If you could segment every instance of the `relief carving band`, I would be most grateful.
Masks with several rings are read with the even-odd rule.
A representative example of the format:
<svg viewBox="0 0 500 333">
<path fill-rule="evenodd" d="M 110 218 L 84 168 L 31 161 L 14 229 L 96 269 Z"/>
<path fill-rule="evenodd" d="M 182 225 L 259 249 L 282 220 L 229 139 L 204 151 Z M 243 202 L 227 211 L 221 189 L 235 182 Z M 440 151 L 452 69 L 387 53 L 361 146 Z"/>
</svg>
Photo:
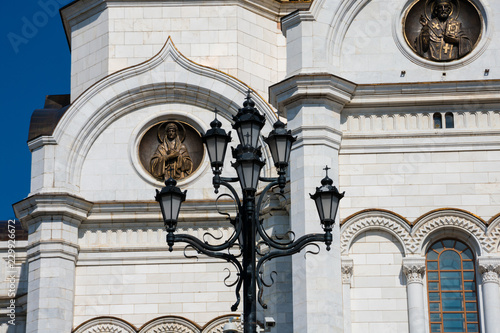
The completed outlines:
<svg viewBox="0 0 500 333">
<path fill-rule="evenodd" d="M 159 126 L 158 131 L 158 138 L 160 143 L 157 147 L 156 151 L 151 159 L 150 164 L 151 172 L 154 177 L 161 179 L 167 179 L 171 177 L 178 180 L 186 177 L 190 175 L 193 168 L 193 164 L 187 148 L 182 142 L 184 139 L 184 134 L 181 138 L 178 132 L 185 133 L 185 131 L 180 129 L 182 125 L 176 122 L 166 122 Z"/>
<path fill-rule="evenodd" d="M 481 18 L 477 10 L 472 3 L 467 0 L 421 0 L 415 2 L 413 6 L 408 12 L 404 25 L 405 37 L 408 43 L 419 56 L 432 61 L 441 62 L 453 61 L 464 57 L 472 51 L 480 36 L 481 32 Z"/>
</svg>

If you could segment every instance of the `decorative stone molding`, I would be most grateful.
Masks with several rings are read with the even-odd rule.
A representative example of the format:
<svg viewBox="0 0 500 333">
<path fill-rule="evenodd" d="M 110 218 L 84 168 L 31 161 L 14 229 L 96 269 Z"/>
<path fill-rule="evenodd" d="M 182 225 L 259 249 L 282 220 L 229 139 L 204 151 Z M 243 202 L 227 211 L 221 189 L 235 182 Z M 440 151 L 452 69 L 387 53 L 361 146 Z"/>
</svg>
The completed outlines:
<svg viewBox="0 0 500 333">
<path fill-rule="evenodd" d="M 488 224 L 488 228 L 486 233 L 489 239 L 491 240 L 492 248 L 490 252 L 499 252 L 500 248 L 500 218 L 500 214 L 499 214 L 490 219 L 490 220 Z"/>
<path fill-rule="evenodd" d="M 79 250 L 79 246 L 65 241 L 55 240 L 57 241 L 37 241 L 32 243 L 27 246 L 27 256 L 28 262 L 32 262 L 41 258 L 62 258 L 76 263 L 77 261 Z"/>
<path fill-rule="evenodd" d="M 371 136 L 376 133 L 382 132 L 386 136 L 388 132 L 398 133 L 398 135 L 407 137 L 413 136 L 417 133 L 420 135 L 428 134 L 430 136 L 436 132 L 433 122 L 433 112 L 405 113 L 383 113 L 377 114 L 369 113 L 353 112 L 348 107 L 344 116 L 345 120 L 343 127 L 346 135 L 366 135 L 371 132 Z M 455 129 L 464 131 L 468 129 L 479 130 L 490 130 L 495 128 L 496 124 L 500 119 L 500 111 L 474 112 L 465 112 L 453 112 L 455 125 L 453 129 L 443 129 L 442 135 L 451 134 L 457 135 Z"/>
<path fill-rule="evenodd" d="M 101 318 L 93 319 L 79 326 L 73 333 L 136 333 L 136 329 L 119 319 L 106 317 Z"/>
<path fill-rule="evenodd" d="M 371 0 L 350 0 L 341 2 L 336 9 L 332 10 L 333 16 L 329 25 L 328 36 L 327 40 L 328 44 L 327 49 L 329 50 L 328 54 L 331 62 L 334 56 L 339 58 L 341 55 L 342 45 L 346 34 L 351 24 L 359 13 L 366 5 Z"/>
<path fill-rule="evenodd" d="M 355 237 L 362 232 L 371 229 L 381 229 L 397 237 L 400 241 L 405 253 L 411 244 L 410 227 L 407 223 L 397 216 L 388 212 L 375 210 L 371 211 L 367 211 L 357 215 L 342 224 L 340 244 L 342 254 L 347 254 L 350 246 Z"/>
<path fill-rule="evenodd" d="M 115 325 L 109 324 L 105 324 L 101 325 L 98 325 L 91 328 L 82 332 L 83 333 L 124 333 L 129 332 L 122 328 Z"/>
<path fill-rule="evenodd" d="M 499 284 L 500 282 L 500 258 L 496 257 L 489 257 L 485 258 L 479 258 L 478 261 L 479 270 L 482 275 L 482 284 L 491 282 Z"/>
<path fill-rule="evenodd" d="M 155 320 L 151 322 L 138 331 L 138 333 L 201 333 L 201 330 L 195 324 L 188 320 L 183 318 L 177 317 L 164 317 Z"/>
<path fill-rule="evenodd" d="M 195 330 L 179 323 L 162 323 L 164 324 L 159 324 L 154 326 L 147 330 L 141 330 L 140 333 L 194 333 L 199 333 L 199 330 Z"/>
<path fill-rule="evenodd" d="M 224 333 L 223 329 L 225 324 L 230 322 L 230 319 L 236 317 L 234 316 L 225 316 L 216 319 L 210 323 L 205 326 L 201 333 Z M 240 321 L 235 321 L 234 323 L 236 324 L 237 328 L 240 332 L 243 332 L 243 327 Z"/>
<path fill-rule="evenodd" d="M 86 219 L 93 203 L 68 193 L 46 193 L 42 194 L 36 194 L 25 199 L 17 203 L 13 206 L 16 215 L 23 225 L 25 229 L 29 230 L 29 224 L 43 221 L 44 217 L 49 217 L 48 224 L 52 220 L 51 216 L 60 216 L 61 220 L 73 224 L 78 227 L 82 221 Z"/>
<path fill-rule="evenodd" d="M 314 101 L 321 100 L 328 104 L 333 104 L 335 110 L 340 111 L 351 99 L 356 88 L 356 84 L 334 75 L 328 74 L 298 74 L 269 87 L 270 101 L 278 110 L 286 111 L 287 108 L 303 100 L 312 100 Z"/>
<path fill-rule="evenodd" d="M 341 267 L 342 279 L 343 284 L 350 284 L 353 272 L 353 259 L 342 259 Z"/>
<path fill-rule="evenodd" d="M 407 280 L 407 284 L 416 283 L 423 284 L 423 277 L 425 273 L 425 258 L 403 258 L 403 272 L 405 275 Z"/>
<path fill-rule="evenodd" d="M 236 317 L 233 315 L 225 315 L 227 316 L 217 317 L 202 328 L 190 321 L 181 317 L 171 316 L 163 317 L 153 320 L 140 329 L 137 329 L 123 320 L 118 318 L 108 317 L 101 317 L 89 320 L 78 327 L 72 333 L 223 333 L 223 326 L 230 321 L 230 319 Z M 242 332 L 243 328 L 240 322 L 236 322 L 238 329 Z"/>
<path fill-rule="evenodd" d="M 399 239 L 404 249 L 405 255 L 422 254 L 428 242 L 432 242 L 432 237 L 437 233 L 441 233 L 438 237 L 446 237 L 461 238 L 469 244 L 478 255 L 496 252 L 500 238 L 500 218 L 495 218 L 488 227 L 481 219 L 465 211 L 454 209 L 444 209 L 432 211 L 422 216 L 413 226 L 403 218 L 392 212 L 374 209 L 363 211 L 354 215 L 343 222 L 341 229 L 340 243 L 341 253 L 346 256 L 355 237 L 366 230 L 377 229 L 385 231 Z"/>
<path fill-rule="evenodd" d="M 442 211 L 436 211 L 415 225 L 412 231 L 412 242 L 410 248 L 411 253 L 416 253 L 422 250 L 425 241 L 431 233 L 434 233 L 438 230 L 444 228 L 452 228 L 460 230 L 463 234 L 472 236 L 486 252 L 492 251 L 494 247 L 493 241 L 485 235 L 486 226 L 476 218 L 472 216 L 464 216 L 465 212 L 458 211 L 444 210 Z"/>
</svg>

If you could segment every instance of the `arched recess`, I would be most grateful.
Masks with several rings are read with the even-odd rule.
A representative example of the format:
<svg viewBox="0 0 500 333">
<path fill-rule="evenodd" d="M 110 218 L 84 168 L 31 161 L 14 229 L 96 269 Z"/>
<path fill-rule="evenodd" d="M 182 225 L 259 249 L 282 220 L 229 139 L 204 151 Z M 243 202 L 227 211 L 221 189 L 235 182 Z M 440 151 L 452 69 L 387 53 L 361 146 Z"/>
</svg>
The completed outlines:
<svg viewBox="0 0 500 333">
<path fill-rule="evenodd" d="M 445 238 L 452 238 L 460 240 L 464 242 L 471 247 L 477 256 L 481 256 L 484 252 L 490 252 L 494 246 L 493 242 L 486 236 L 486 226 L 484 221 L 468 212 L 457 209 L 440 209 L 428 213 L 419 218 L 413 228 L 411 233 L 413 240 L 410 248 L 411 252 L 424 256 L 427 250 L 435 241 Z"/>
<path fill-rule="evenodd" d="M 351 245 L 356 236 L 365 231 L 372 229 L 377 229 L 382 230 L 392 235 L 398 239 L 404 252 L 403 255 L 407 255 L 411 240 L 410 232 L 411 228 L 407 220 L 392 212 L 384 210 L 373 209 L 359 212 L 353 215 L 344 221 L 341 228 L 340 245 L 342 255 L 347 255 Z"/>
<path fill-rule="evenodd" d="M 90 320 L 78 326 L 72 333 L 136 333 L 136 329 L 131 325 L 124 321 L 118 318 L 110 317 L 98 317 Z"/>
<path fill-rule="evenodd" d="M 55 187 L 73 191 L 78 191 L 83 161 L 98 136 L 116 119 L 139 108 L 160 103 L 185 103 L 211 110 L 218 108 L 220 116 L 231 119 L 243 102 L 249 87 L 238 79 L 217 70 L 194 63 L 182 55 L 177 49 L 169 37 L 161 51 L 148 61 L 112 74 L 97 82 L 76 99 L 61 119 L 53 133 L 53 137 L 57 143 L 56 154 L 57 161 L 66 161 L 66 165 L 59 165 L 55 177 Z M 263 133 L 269 132 L 276 118 L 275 111 L 254 91 L 252 97 L 257 107 L 266 117 L 267 121 Z"/>
</svg>

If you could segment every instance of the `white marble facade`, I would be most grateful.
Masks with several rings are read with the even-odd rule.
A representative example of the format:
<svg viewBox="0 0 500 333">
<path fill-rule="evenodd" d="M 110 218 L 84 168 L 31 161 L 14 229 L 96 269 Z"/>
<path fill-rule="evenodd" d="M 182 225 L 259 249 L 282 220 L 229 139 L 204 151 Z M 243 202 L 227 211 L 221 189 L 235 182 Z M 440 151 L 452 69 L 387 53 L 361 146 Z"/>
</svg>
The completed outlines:
<svg viewBox="0 0 500 333">
<path fill-rule="evenodd" d="M 228 129 L 249 88 L 258 109 L 267 117 L 263 135 L 268 134 L 279 113 L 298 138 L 292 152 L 286 200 L 270 202 L 264 215 L 268 228 L 281 235 L 291 228 L 299 235 L 321 231 L 314 205 L 309 197 L 324 175 L 323 166 L 330 165 L 330 176 L 346 195 L 341 202 L 332 251 L 313 256 L 301 254 L 272 262 L 269 272 L 277 270 L 276 283 L 263 294 L 269 309 L 259 309 L 258 320 L 273 316 L 277 325 L 269 332 L 430 333 L 426 254 L 431 245 L 443 239 L 455 239 L 467 245 L 474 254 L 479 329 L 483 333 L 500 333 L 500 138 L 500 64 L 499 60 L 500 4 L 492 0 L 469 0 L 482 16 L 482 35 L 470 54 L 448 63 L 435 63 L 419 57 L 408 47 L 402 32 L 403 17 L 417 0 L 315 0 L 311 1 L 239 0 L 182 1 L 78 0 L 63 8 L 61 14 L 72 52 L 71 105 L 51 132 L 27 142 L 32 153 L 31 194 L 13 208 L 29 234 L 28 241 L 19 245 L 16 267 L 20 274 L 19 325 L 14 328 L 2 319 L 0 331 L 38 333 L 141 332 L 222 332 L 223 324 L 238 314 L 229 310 L 235 300 L 234 289 L 223 285 L 231 265 L 204 257 L 185 259 L 182 245 L 168 253 L 159 207 L 153 199 L 155 190 L 163 186 L 140 165 L 138 150 L 141 138 L 150 127 L 169 118 L 185 122 L 202 134 L 209 129 L 216 107 L 224 127 Z M 178 185 L 189 192 L 180 215 L 180 230 L 200 236 L 207 231 L 226 236 L 231 233 L 230 224 L 216 212 L 209 162 L 205 153 L 198 168 Z M 8 293 L 8 278 L 2 270 L 1 294 Z M 275 175 L 269 162 L 263 170 L 265 176 Z M 224 175 L 235 176 L 228 159 Z M 450 113 L 454 121 L 453 129 L 444 126 Z M 444 128 L 435 128 L 435 117 L 439 117 Z M 7 246 L 1 245 L 0 252 L 7 253 Z"/>
</svg>

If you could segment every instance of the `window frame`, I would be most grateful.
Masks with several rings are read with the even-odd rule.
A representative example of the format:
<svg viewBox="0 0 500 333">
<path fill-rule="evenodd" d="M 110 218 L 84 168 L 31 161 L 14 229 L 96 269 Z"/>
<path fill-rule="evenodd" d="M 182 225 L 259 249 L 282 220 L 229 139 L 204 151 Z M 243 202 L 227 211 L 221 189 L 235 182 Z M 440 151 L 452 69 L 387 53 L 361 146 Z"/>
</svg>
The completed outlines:
<svg viewBox="0 0 500 333">
<path fill-rule="evenodd" d="M 462 241 L 457 239 L 446 238 L 434 242 L 428 249 L 425 255 L 426 277 L 427 311 L 429 332 L 452 333 L 444 330 L 444 315 L 449 314 L 457 313 L 462 315 L 465 330 L 460 332 L 464 333 L 481 332 L 481 321 L 479 307 L 480 300 L 479 295 L 479 286 L 477 280 L 477 273 L 475 261 L 476 256 L 471 247 Z M 442 306 L 443 294 L 448 293 L 461 293 L 462 310 L 458 311 L 445 311 Z M 460 256 L 460 269 L 441 269 L 440 264 L 441 255 L 448 251 L 452 251 Z M 442 290 L 442 272 L 460 272 L 460 289 Z M 477 331 L 473 330 L 469 330 L 468 324 L 477 325 Z M 475 310 L 467 310 L 467 304 L 475 304 Z M 428 259 L 431 252 L 437 253 L 436 259 Z M 461 255 L 467 251 L 470 251 L 470 258 L 465 258 Z M 472 283 L 474 289 L 465 289 L 466 283 Z M 433 320 L 432 314 L 437 314 L 441 321 Z M 431 304 L 438 304 L 438 310 L 431 309 Z M 438 299 L 431 299 L 431 293 L 439 295 Z M 466 280 L 463 273 L 472 272 Z M 433 325 L 439 325 L 440 329 L 433 331 Z M 432 274 L 437 272 L 437 279 L 431 279 Z M 474 296 L 473 300 L 467 298 L 471 292 Z M 429 263 L 435 263 L 438 264 L 429 268 Z M 468 264 L 469 269 L 464 267 L 465 262 L 473 264 Z M 475 314 L 475 320 L 467 320 Z M 441 248 L 439 251 L 435 249 L 438 244 Z M 451 246 L 445 245 L 445 243 L 453 242 Z M 438 288 L 432 287 L 431 289 L 431 284 L 435 284 Z M 458 242 L 462 249 L 457 249 Z"/>
</svg>

